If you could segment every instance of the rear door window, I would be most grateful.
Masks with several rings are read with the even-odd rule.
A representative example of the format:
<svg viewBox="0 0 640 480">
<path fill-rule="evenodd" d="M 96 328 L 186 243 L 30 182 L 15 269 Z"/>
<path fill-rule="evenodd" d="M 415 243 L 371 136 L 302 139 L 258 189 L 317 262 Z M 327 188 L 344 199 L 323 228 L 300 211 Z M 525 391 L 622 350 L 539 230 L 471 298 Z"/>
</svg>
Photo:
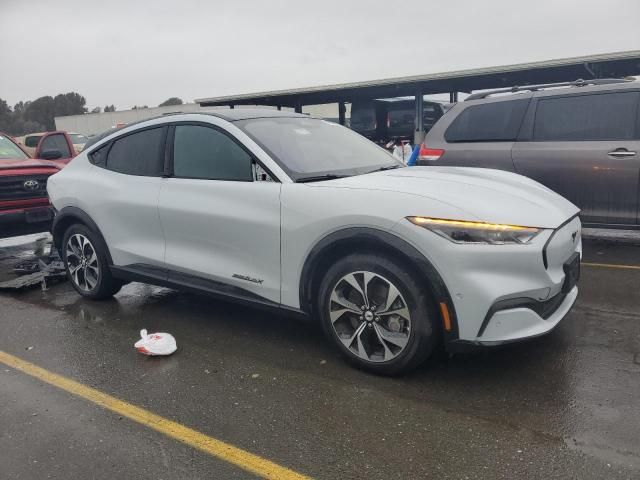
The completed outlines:
<svg viewBox="0 0 640 480">
<path fill-rule="evenodd" d="M 481 142 L 512 141 L 516 139 L 527 107 L 530 99 L 519 99 L 471 106 L 462 111 L 445 132 L 445 141 L 450 142 Z"/>
<path fill-rule="evenodd" d="M 42 136 L 40 135 L 37 136 L 33 135 L 32 136 L 28 136 L 25 138 L 24 145 L 27 147 L 32 148 L 36 148 Z"/>
<path fill-rule="evenodd" d="M 564 97 L 543 98 L 538 101 L 535 117 L 533 139 L 537 141 L 571 141 L 626 140 L 634 138 L 638 106 L 638 92 L 621 92 L 614 93 L 583 95 L 575 95 Z"/>
<path fill-rule="evenodd" d="M 160 176 L 164 170 L 164 127 L 160 127 L 137 132 L 115 140 L 108 153 L 106 161 L 106 168 L 113 171 L 130 175 L 153 176 Z M 97 165 L 100 159 L 91 157 Z M 102 151 L 101 149 L 91 155 L 93 156 Z"/>
<path fill-rule="evenodd" d="M 226 134 L 216 129 L 198 125 L 176 125 L 175 130 L 173 156 L 173 168 L 175 177 L 218 180 L 252 181 L 252 156 Z"/>
<path fill-rule="evenodd" d="M 57 150 L 61 152 L 62 156 L 61 158 L 68 158 L 72 156 L 69 146 L 65 137 L 63 134 L 53 134 L 45 137 L 42 143 L 40 150 L 42 152 L 49 150 Z"/>
</svg>

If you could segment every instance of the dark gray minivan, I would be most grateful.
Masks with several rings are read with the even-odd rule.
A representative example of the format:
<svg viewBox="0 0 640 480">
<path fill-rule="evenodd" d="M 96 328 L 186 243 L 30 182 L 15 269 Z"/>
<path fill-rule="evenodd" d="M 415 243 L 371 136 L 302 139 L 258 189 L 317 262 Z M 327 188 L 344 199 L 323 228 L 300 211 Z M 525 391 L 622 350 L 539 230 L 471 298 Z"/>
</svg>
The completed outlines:
<svg viewBox="0 0 640 480">
<path fill-rule="evenodd" d="M 603 79 L 498 90 L 472 95 L 465 101 L 456 104 L 438 121 L 427 135 L 417 160 L 418 165 L 470 166 L 508 170 L 530 177 L 569 199 L 582 210 L 581 217 L 585 226 L 628 228 L 639 228 L 640 150 L 640 81 Z"/>
</svg>

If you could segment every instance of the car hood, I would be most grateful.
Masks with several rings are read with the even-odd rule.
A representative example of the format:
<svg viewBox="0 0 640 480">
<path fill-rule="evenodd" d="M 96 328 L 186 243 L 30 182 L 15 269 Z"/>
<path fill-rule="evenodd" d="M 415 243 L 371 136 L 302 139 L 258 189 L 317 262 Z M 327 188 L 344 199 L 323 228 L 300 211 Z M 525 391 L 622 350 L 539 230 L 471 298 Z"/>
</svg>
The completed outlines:
<svg viewBox="0 0 640 480">
<path fill-rule="evenodd" d="M 13 170 L 36 169 L 48 169 L 52 168 L 59 170 L 60 168 L 57 164 L 51 161 L 35 159 L 0 159 L 0 170 Z"/>
<path fill-rule="evenodd" d="M 518 174 L 492 169 L 453 167 L 409 167 L 350 177 L 322 183 L 328 186 L 397 192 L 420 197 L 444 204 L 460 211 L 458 220 L 465 220 L 548 228 L 556 228 L 568 219 L 578 213 L 579 209 L 570 202 L 541 184 Z M 416 200 L 415 208 L 411 208 L 411 215 L 434 215 L 429 210 L 429 205 Z"/>
</svg>

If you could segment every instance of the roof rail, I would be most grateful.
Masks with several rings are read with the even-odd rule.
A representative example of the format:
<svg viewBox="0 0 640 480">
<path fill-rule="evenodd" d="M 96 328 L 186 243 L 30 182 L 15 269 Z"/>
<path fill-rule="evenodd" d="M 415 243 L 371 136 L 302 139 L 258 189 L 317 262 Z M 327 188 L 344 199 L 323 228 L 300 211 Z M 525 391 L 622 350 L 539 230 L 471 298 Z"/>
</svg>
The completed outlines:
<svg viewBox="0 0 640 480">
<path fill-rule="evenodd" d="M 485 98 L 491 95 L 505 93 L 514 93 L 524 91 L 536 91 L 548 88 L 563 87 L 573 86 L 574 87 L 581 87 L 589 85 L 598 85 L 622 83 L 633 81 L 635 80 L 632 79 L 606 78 L 608 79 L 590 79 L 588 80 L 580 79 L 570 82 L 553 83 L 545 84 L 522 86 L 516 86 L 508 88 L 492 90 L 473 94 L 467 97 L 465 101 Z"/>
</svg>

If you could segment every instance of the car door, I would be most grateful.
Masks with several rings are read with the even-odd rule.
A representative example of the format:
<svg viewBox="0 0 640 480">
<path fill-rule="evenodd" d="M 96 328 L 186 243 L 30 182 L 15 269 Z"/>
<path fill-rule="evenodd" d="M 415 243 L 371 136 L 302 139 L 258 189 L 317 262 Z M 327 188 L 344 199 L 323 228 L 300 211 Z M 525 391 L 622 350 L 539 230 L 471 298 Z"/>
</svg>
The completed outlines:
<svg viewBox="0 0 640 480">
<path fill-rule="evenodd" d="M 522 136 L 512 149 L 513 160 L 517 172 L 538 181 L 570 200 L 582 210 L 583 222 L 599 224 L 636 224 L 638 217 L 638 195 L 640 167 L 640 140 L 638 136 L 638 106 L 640 93 L 633 91 L 619 91 L 595 92 L 551 96 L 547 93 L 537 94 L 527 114 L 527 126 L 523 129 Z"/>
<path fill-rule="evenodd" d="M 96 223 L 105 238 L 115 265 L 126 267 L 164 269 L 165 242 L 158 212 L 158 200 L 162 177 L 164 173 L 165 144 L 168 126 L 151 126 L 122 136 L 91 152 L 88 157 L 93 165 L 89 176 L 79 170 L 75 179 L 76 197 L 83 201 L 77 206 L 85 211 Z M 76 170 L 68 169 L 68 175 L 76 175 Z"/>
<path fill-rule="evenodd" d="M 176 123 L 171 130 L 171 175 L 163 180 L 160 196 L 159 210 L 166 241 L 165 261 L 170 279 L 179 283 L 238 296 L 280 303 L 280 184 L 272 181 L 254 181 L 256 160 L 253 154 L 224 128 L 207 123 Z"/>
<path fill-rule="evenodd" d="M 34 158 L 58 161 L 62 163 L 68 163 L 76 154 L 71 141 L 65 133 L 61 132 L 52 132 L 42 136 L 35 151 Z"/>
</svg>

